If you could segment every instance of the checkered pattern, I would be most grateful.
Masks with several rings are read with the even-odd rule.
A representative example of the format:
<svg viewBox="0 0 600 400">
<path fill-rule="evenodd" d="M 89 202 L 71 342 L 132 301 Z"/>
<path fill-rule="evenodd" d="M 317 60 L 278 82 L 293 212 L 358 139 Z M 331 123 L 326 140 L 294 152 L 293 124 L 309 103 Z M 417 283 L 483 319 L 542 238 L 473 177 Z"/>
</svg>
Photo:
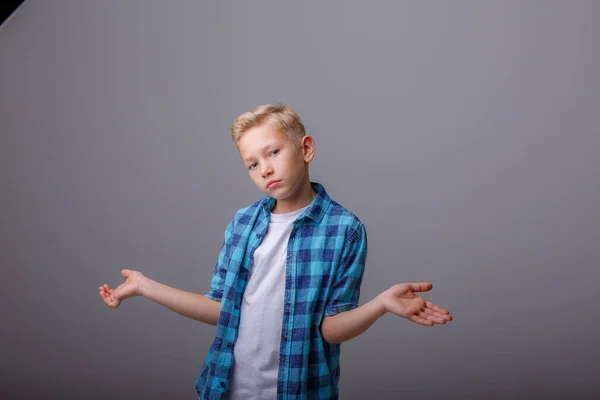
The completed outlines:
<svg viewBox="0 0 600 400">
<path fill-rule="evenodd" d="M 340 345 L 327 343 L 323 338 L 319 328 L 324 316 L 334 315 L 357 307 L 367 254 L 367 237 L 364 225 L 357 217 L 329 197 L 321 184 L 310 182 L 317 194 L 307 209 L 294 221 L 287 248 L 285 289 L 277 390 L 277 399 L 336 399 L 338 395 Z M 247 284 L 255 250 L 259 245 L 267 230 L 271 210 L 275 204 L 275 199 L 269 196 L 237 212 L 227 226 L 223 245 L 211 280 L 211 289 L 206 296 L 222 303 L 215 338 L 196 382 L 196 388 L 199 399 L 225 399 L 233 368 L 235 343 L 237 338 L 242 298 Z"/>
</svg>

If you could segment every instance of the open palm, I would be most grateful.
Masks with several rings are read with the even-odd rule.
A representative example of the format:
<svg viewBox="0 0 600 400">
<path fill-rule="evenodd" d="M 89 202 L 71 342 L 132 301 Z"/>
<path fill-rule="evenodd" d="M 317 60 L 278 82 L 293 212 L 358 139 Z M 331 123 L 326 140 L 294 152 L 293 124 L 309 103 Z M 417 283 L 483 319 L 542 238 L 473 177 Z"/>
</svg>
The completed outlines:
<svg viewBox="0 0 600 400">
<path fill-rule="evenodd" d="M 144 276 L 141 272 L 131 270 L 123 269 L 120 274 L 127 280 L 114 289 L 111 288 L 106 284 L 99 287 L 99 294 L 104 303 L 110 307 L 116 308 L 120 305 L 121 301 L 127 298 L 141 295 L 141 283 Z"/>
<path fill-rule="evenodd" d="M 395 285 L 390 288 L 381 294 L 382 306 L 385 312 L 389 312 L 412 321 L 421 325 L 432 326 L 436 324 L 444 324 L 453 319 L 448 311 L 416 295 L 415 292 L 422 292 L 431 290 L 433 284 L 425 282 L 423 283 L 404 283 Z"/>
</svg>

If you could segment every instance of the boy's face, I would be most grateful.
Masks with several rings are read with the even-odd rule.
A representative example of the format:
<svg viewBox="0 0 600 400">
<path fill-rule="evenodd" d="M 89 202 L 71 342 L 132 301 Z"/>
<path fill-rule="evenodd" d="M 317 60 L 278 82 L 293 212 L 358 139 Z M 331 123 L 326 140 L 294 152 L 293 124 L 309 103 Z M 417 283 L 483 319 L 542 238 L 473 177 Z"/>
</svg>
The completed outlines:
<svg viewBox="0 0 600 400">
<path fill-rule="evenodd" d="M 247 129 L 238 142 L 238 150 L 253 182 L 266 194 L 278 200 L 288 199 L 293 200 L 303 188 L 303 184 L 309 183 L 307 166 L 314 156 L 314 146 L 313 139 L 309 136 L 304 136 L 299 147 L 277 128 L 268 124 L 263 124 Z"/>
</svg>

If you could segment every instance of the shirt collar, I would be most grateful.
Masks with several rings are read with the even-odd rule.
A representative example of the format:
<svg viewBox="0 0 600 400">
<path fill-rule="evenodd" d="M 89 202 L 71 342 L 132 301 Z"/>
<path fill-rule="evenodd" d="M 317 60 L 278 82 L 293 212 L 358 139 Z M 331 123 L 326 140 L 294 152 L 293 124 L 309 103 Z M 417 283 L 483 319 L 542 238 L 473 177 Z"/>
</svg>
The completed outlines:
<svg viewBox="0 0 600 400">
<path fill-rule="evenodd" d="M 298 218 L 299 219 L 306 217 L 312 219 L 318 223 L 323 217 L 331 201 L 331 200 L 324 188 L 321 184 L 314 182 L 310 182 L 312 187 L 317 194 L 308 207 Z M 261 200 L 261 206 L 269 215 L 276 202 L 276 199 L 270 196 L 266 196 Z"/>
</svg>

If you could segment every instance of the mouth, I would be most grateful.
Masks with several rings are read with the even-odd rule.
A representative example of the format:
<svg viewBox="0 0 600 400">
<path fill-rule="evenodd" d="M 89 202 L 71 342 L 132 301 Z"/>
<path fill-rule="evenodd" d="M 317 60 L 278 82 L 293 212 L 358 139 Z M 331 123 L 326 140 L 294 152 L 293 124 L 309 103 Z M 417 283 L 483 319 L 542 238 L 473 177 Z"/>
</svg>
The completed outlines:
<svg viewBox="0 0 600 400">
<path fill-rule="evenodd" d="M 268 189 L 269 189 L 277 185 L 280 181 L 281 180 L 278 180 L 274 181 L 269 181 L 266 187 Z"/>
</svg>

